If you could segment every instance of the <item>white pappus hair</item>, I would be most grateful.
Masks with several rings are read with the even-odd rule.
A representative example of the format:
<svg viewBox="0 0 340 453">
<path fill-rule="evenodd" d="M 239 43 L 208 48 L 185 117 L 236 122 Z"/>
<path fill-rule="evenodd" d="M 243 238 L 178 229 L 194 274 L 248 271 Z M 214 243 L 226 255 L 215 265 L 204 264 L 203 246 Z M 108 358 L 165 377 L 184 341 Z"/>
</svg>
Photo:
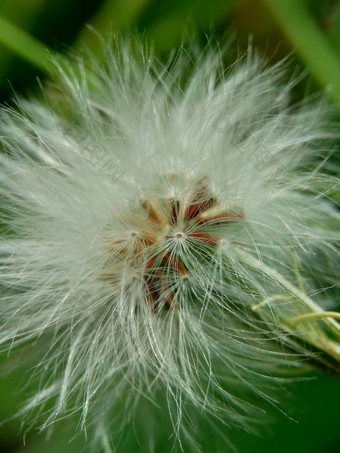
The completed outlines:
<svg viewBox="0 0 340 453">
<path fill-rule="evenodd" d="M 328 198 L 328 187 L 339 187 L 339 179 L 324 171 L 332 140 L 339 137 L 323 103 L 290 106 L 290 93 L 295 81 L 285 84 L 284 62 L 267 68 L 260 59 L 250 55 L 230 68 L 224 68 L 221 54 L 212 48 L 200 54 L 182 52 L 168 65 L 161 65 L 141 44 L 118 41 L 107 47 L 105 65 L 97 62 L 61 65 L 59 86 L 46 89 L 44 101 L 20 100 L 14 109 L 3 108 L 0 120 L 2 151 L 0 157 L 1 225 L 0 259 L 1 273 L 0 340 L 4 350 L 27 344 L 39 379 L 38 391 L 27 403 L 24 410 L 42 412 L 44 428 L 62 417 L 79 414 L 82 429 L 91 424 L 105 451 L 109 452 L 127 425 L 144 444 L 145 451 L 158 451 L 159 442 L 164 441 L 163 425 L 170 426 L 174 436 L 166 442 L 177 450 L 202 451 L 204 427 L 208 422 L 220 426 L 222 439 L 231 426 L 249 429 L 263 418 L 264 401 L 280 406 L 279 392 L 285 379 L 295 375 L 304 357 L 317 348 L 337 362 L 340 354 L 334 335 L 339 335 L 339 324 L 323 310 L 335 309 L 331 294 L 339 287 L 339 211 Z"/>
</svg>

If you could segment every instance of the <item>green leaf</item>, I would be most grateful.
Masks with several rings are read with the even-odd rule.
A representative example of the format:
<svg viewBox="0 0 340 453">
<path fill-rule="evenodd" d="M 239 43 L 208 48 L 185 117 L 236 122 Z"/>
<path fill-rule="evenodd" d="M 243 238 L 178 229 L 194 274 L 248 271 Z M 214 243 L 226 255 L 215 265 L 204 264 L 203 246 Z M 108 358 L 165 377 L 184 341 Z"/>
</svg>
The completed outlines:
<svg viewBox="0 0 340 453">
<path fill-rule="evenodd" d="M 277 21 L 295 49 L 320 85 L 326 90 L 329 96 L 340 109 L 340 61 L 337 54 L 328 42 L 304 4 L 301 0 L 263 0 L 267 7 L 271 12 Z"/>
<path fill-rule="evenodd" d="M 4 17 L 0 15 L 0 43 L 7 48 L 44 72 L 49 71 L 53 73 L 56 69 L 54 65 L 51 62 L 49 58 L 53 51 L 47 49 L 46 46 L 31 36 L 26 31 L 21 29 Z"/>
</svg>

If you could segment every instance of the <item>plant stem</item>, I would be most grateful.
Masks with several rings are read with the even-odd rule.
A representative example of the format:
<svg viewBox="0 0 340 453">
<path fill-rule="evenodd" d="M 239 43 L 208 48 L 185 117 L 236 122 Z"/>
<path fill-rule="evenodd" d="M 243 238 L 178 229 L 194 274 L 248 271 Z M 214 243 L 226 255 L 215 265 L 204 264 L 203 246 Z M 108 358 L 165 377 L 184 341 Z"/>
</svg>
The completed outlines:
<svg viewBox="0 0 340 453">
<path fill-rule="evenodd" d="M 55 72 L 56 69 L 49 59 L 53 52 L 46 46 L 31 36 L 25 31 L 21 29 L 4 17 L 0 15 L 0 43 L 22 58 L 36 67 L 41 71 L 46 72 Z"/>
<path fill-rule="evenodd" d="M 303 304 L 305 308 L 309 309 L 313 313 L 324 313 L 324 310 L 304 293 L 287 280 L 284 276 L 274 269 L 268 266 L 262 262 L 246 252 L 243 251 L 239 253 L 244 260 L 249 265 L 253 268 L 263 273 L 276 282 Z M 340 324 L 331 318 L 327 319 L 327 323 L 334 333 L 340 336 Z"/>
<path fill-rule="evenodd" d="M 334 319 L 339 317 L 331 312 L 326 312 L 298 288 L 288 281 L 284 276 L 274 269 L 268 266 L 245 251 L 239 251 L 238 253 L 249 266 L 265 275 L 277 283 L 290 294 L 295 300 L 300 302 L 303 308 L 311 311 L 291 317 L 280 316 L 280 327 L 324 352 L 331 356 L 340 363 L 340 324 Z M 323 324 L 331 331 L 335 338 L 329 338 L 322 329 L 316 326 L 317 330 L 313 329 L 305 329 L 301 331 L 295 328 L 295 324 L 299 324 L 299 320 L 322 320 Z M 286 296 L 281 295 L 281 297 L 274 296 L 265 300 L 252 307 L 254 312 L 277 300 L 286 300 Z M 292 301 L 292 306 L 297 302 Z"/>
<path fill-rule="evenodd" d="M 336 53 L 331 47 L 316 23 L 308 12 L 304 4 L 301 0 L 262 0 L 280 25 L 284 32 L 316 79 L 321 86 L 326 89 L 329 96 L 337 105 L 340 110 L 340 62 Z"/>
<path fill-rule="evenodd" d="M 325 312 L 319 313 L 306 313 L 302 315 L 296 316 L 290 319 L 291 322 L 300 322 L 305 320 L 314 319 L 331 318 L 340 320 L 340 312 L 326 311 Z"/>
</svg>

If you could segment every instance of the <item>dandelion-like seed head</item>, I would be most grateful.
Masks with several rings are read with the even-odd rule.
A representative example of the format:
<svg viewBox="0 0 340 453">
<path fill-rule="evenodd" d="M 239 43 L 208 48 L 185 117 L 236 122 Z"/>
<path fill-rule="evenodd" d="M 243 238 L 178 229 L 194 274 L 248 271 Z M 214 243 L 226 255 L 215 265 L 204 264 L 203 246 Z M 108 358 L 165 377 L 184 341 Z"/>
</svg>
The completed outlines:
<svg viewBox="0 0 340 453">
<path fill-rule="evenodd" d="M 60 65 L 60 88 L 46 88 L 45 101 L 21 100 L 15 109 L 2 109 L 0 127 L 3 152 L 0 156 L 1 229 L 0 248 L 1 283 L 0 340 L 5 351 L 28 344 L 33 367 L 32 379 L 39 387 L 19 416 L 33 412 L 45 428 L 61 418 L 77 416 L 82 429 L 91 426 L 106 453 L 120 438 L 128 442 L 123 429 L 134 430 L 139 441 L 144 438 L 147 451 L 156 451 L 159 439 L 173 435 L 168 444 L 184 451 L 200 451 L 207 425 L 215 427 L 222 440 L 222 452 L 231 426 L 248 429 L 264 420 L 263 411 L 269 405 L 280 406 L 278 395 L 287 379 L 315 349 L 339 363 L 339 324 L 330 316 L 332 292 L 339 289 L 340 214 L 327 195 L 339 185 L 338 177 L 325 173 L 330 142 L 339 136 L 323 102 L 290 106 L 289 92 L 295 82 L 284 84 L 284 62 L 267 69 L 259 58 L 250 55 L 226 70 L 219 53 L 212 49 L 202 52 L 182 52 L 165 67 L 140 46 L 119 40 L 107 49 L 105 65 L 95 62 Z"/>
</svg>

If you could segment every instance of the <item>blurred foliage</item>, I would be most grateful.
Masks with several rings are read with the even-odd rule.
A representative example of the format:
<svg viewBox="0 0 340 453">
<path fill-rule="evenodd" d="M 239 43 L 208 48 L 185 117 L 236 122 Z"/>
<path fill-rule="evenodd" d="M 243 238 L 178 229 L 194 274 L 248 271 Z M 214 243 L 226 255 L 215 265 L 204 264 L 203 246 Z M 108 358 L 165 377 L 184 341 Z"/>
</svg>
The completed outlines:
<svg viewBox="0 0 340 453">
<path fill-rule="evenodd" d="M 291 61 L 299 66 L 301 71 L 305 67 L 313 73 L 319 85 L 310 77 L 297 87 L 297 99 L 314 90 L 327 89 L 327 81 L 340 85 L 340 0 L 216 0 L 24 0 L 0 0 L 0 15 L 9 20 L 20 29 L 24 30 L 52 51 L 67 52 L 74 47 L 95 49 L 98 44 L 97 36 L 86 24 L 102 34 L 114 31 L 123 32 L 132 28 L 145 34 L 152 40 L 160 58 L 166 58 L 171 49 L 194 34 L 198 40 L 204 41 L 208 35 L 222 41 L 228 33 L 235 36 L 236 53 L 241 53 L 247 48 L 250 34 L 254 46 L 272 62 L 296 51 L 298 58 L 291 56 Z M 265 452 L 280 453 L 338 453 L 340 449 L 340 433 L 339 428 L 340 384 L 322 375 L 319 379 L 297 384 L 292 388 L 294 405 L 293 413 L 298 422 L 278 413 L 277 422 L 267 428 L 267 435 L 256 437 L 242 433 L 234 433 L 233 440 L 241 453 Z M 70 453 L 80 451 L 83 444 L 82 436 L 69 443 L 65 443 L 62 428 L 58 428 L 50 443 L 46 443 L 43 435 L 28 434 L 25 447 L 23 447 L 23 431 L 19 434 L 19 424 L 17 420 L 8 421 L 20 406 L 18 389 L 28 376 L 16 371 L 8 377 L 6 369 L 16 358 L 9 361 L 3 358 L 5 368 L 0 378 L 0 420 L 8 420 L 0 426 L 0 453 Z M 29 63 L 2 44 L 0 39 L 0 99 L 9 103 L 13 93 L 28 93 L 37 88 L 36 77 L 44 78 L 43 63 L 38 67 Z M 274 4 L 285 7 L 282 16 Z M 340 101 L 340 92 L 332 97 Z M 333 159 L 340 159 L 337 152 Z M 340 199 L 338 193 L 333 197 Z M 0 29 L 0 38 L 4 30 Z"/>
<path fill-rule="evenodd" d="M 75 38 L 83 27 L 85 23 L 102 3 L 101 0 L 92 1 L 74 0 L 70 1 L 66 0 L 0 0 L 0 14 L 9 19 L 16 25 L 28 32 L 42 43 L 53 50 L 65 51 L 71 46 Z M 39 70 L 0 45 L 0 99 L 5 100 L 12 96 L 14 88 L 16 93 L 26 91 L 36 86 L 36 76 L 43 77 L 43 72 Z"/>
</svg>

